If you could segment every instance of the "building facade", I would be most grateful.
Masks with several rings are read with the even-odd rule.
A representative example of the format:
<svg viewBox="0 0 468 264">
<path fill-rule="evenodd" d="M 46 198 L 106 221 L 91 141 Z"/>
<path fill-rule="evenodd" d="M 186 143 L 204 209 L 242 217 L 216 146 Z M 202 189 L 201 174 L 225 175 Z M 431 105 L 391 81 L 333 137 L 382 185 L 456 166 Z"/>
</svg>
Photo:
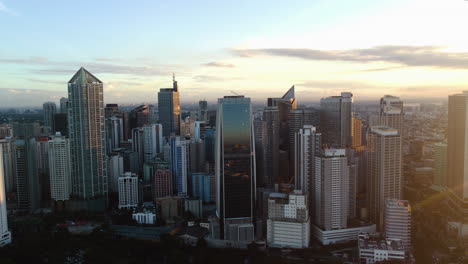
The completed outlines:
<svg viewBox="0 0 468 264">
<path fill-rule="evenodd" d="M 400 239 L 407 252 L 411 249 L 411 207 L 408 201 L 404 200 L 388 199 L 385 205 L 385 215 L 384 213 L 385 222 L 384 226 L 385 228 L 384 232 L 386 237 L 392 239 Z"/>
<path fill-rule="evenodd" d="M 56 135 L 52 137 L 48 144 L 48 159 L 49 165 L 50 185 L 51 199 L 55 201 L 62 201 L 69 200 L 71 192 L 71 163 L 70 144 L 69 139 L 66 138 L 59 133 L 56 133 Z"/>
<path fill-rule="evenodd" d="M 0 247 L 2 247 L 12 242 L 11 234 L 8 228 L 7 215 L 7 205 L 6 203 L 7 201 L 5 189 L 5 177 L 3 167 L 3 159 L 0 158 Z M 3 147 L 1 143 L 0 145 L 0 153 L 4 152 L 3 151 Z"/>
<path fill-rule="evenodd" d="M 352 108 L 353 97 L 352 93 L 342 91 L 341 96 L 334 96 L 320 99 L 320 127 L 324 132 L 323 143 L 335 147 L 347 147 L 352 145 Z"/>
<path fill-rule="evenodd" d="M 159 117 L 159 121 L 162 125 L 163 129 L 163 136 L 167 138 L 172 134 L 179 135 L 180 131 L 181 113 L 180 102 L 180 98 L 177 81 L 173 78 L 173 88 L 161 88 L 158 94 L 158 103 Z"/>
<path fill-rule="evenodd" d="M 139 181 L 137 175 L 133 173 L 127 172 L 120 176 L 118 180 L 119 192 L 119 209 L 126 208 L 132 208 L 138 206 L 139 198 Z"/>
</svg>

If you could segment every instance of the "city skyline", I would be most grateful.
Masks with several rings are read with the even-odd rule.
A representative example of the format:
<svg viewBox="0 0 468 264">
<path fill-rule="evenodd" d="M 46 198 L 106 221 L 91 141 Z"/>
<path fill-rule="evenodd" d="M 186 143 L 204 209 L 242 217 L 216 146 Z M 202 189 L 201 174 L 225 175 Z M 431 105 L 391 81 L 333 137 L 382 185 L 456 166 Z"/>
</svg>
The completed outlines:
<svg viewBox="0 0 468 264">
<path fill-rule="evenodd" d="M 31 105 L 38 106 L 47 101 L 58 102 L 60 97 L 66 96 L 66 82 L 75 69 L 83 66 L 104 81 L 105 103 L 156 103 L 158 89 L 170 86 L 170 75 L 175 74 L 180 84 L 181 104 L 207 99 L 210 103 L 232 91 L 251 97 L 253 102 L 259 102 L 273 94 L 280 96 L 285 88 L 295 84 L 297 93 L 302 102 L 317 101 L 321 98 L 337 94 L 346 90 L 358 95 L 356 101 L 373 100 L 382 96 L 382 90 L 405 99 L 446 99 L 446 94 L 458 93 L 468 81 L 465 72 L 468 68 L 468 41 L 455 27 L 468 23 L 468 3 L 464 1 L 395 1 L 383 3 L 364 1 L 345 3 L 338 1 L 295 1 L 274 5 L 261 1 L 224 4 L 208 1 L 200 3 L 180 3 L 142 2 L 137 5 L 118 2 L 111 5 L 107 2 L 88 3 L 94 7 L 69 19 L 69 6 L 64 3 L 25 3 L 1 0 L 0 5 L 0 30 L 8 41 L 3 43 L 0 55 L 0 104 L 5 107 Z M 75 29 L 86 28 L 86 34 L 77 34 Z M 281 20 L 282 15 L 295 14 L 287 19 Z"/>
</svg>

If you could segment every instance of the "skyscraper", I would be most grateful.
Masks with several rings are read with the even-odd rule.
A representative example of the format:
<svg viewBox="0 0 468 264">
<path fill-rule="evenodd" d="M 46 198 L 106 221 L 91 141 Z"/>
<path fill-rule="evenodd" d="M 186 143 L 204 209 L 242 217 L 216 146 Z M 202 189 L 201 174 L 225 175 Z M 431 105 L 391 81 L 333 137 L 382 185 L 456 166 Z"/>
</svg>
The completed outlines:
<svg viewBox="0 0 468 264">
<path fill-rule="evenodd" d="M 0 158 L 0 247 L 2 247 L 10 243 L 11 243 L 11 234 L 8 229 L 7 214 L 7 209 L 5 187 L 5 178 L 3 166 L 3 160 L 4 159 Z M 4 145 L 0 144 L 0 153 L 4 152 L 3 151 L 3 146 Z"/>
<path fill-rule="evenodd" d="M 351 132 L 352 126 L 352 110 L 351 108 L 353 100 L 353 94 L 348 92 L 342 92 L 340 96 L 334 96 L 320 99 L 320 125 L 321 131 L 327 132 L 323 136 L 323 143 L 332 146 L 343 147 L 352 146 L 352 136 Z"/>
<path fill-rule="evenodd" d="M 300 109 L 290 110 L 289 129 L 289 148 L 290 146 L 289 153 L 289 170 L 290 178 L 285 182 L 291 183 L 293 178 L 295 177 L 296 173 L 295 169 L 296 169 L 295 163 L 296 159 L 295 154 L 296 156 L 296 146 L 295 142 L 296 138 L 296 133 L 306 125 L 313 125 L 314 115 L 316 114 L 312 110 Z"/>
<path fill-rule="evenodd" d="M 163 127 L 163 136 L 167 138 L 173 133 L 178 136 L 180 132 L 181 110 L 180 105 L 180 99 L 177 82 L 173 76 L 173 88 L 161 88 L 158 94 L 158 102 L 159 116 L 160 122 Z"/>
<path fill-rule="evenodd" d="M 255 199 L 255 150 L 253 130 L 251 104 L 250 99 L 243 96 L 226 96 L 223 98 L 218 99 L 218 105 L 216 131 L 215 156 L 215 173 L 217 181 L 217 214 L 220 219 L 220 234 L 222 239 L 231 240 L 252 241 L 254 236 L 253 229 L 253 223 Z"/>
<path fill-rule="evenodd" d="M 447 185 L 451 193 L 450 197 L 452 202 L 458 210 L 453 214 L 457 216 L 452 220 L 464 223 L 465 229 L 468 224 L 468 211 L 462 208 L 468 208 L 468 128 L 468 91 L 463 91 L 463 93 L 449 96 L 448 112 L 447 147 Z"/>
<path fill-rule="evenodd" d="M 68 112 L 67 109 L 68 98 L 63 97 L 61 98 L 60 99 L 60 113 L 64 113 L 66 114 Z"/>
<path fill-rule="evenodd" d="M 270 186 L 272 186 L 277 183 L 279 183 L 279 157 L 280 131 L 279 108 L 277 107 L 266 107 L 263 112 L 263 120 L 266 124 L 266 146 L 264 147 L 265 153 L 265 161 L 266 167 L 264 170 L 266 183 Z"/>
<path fill-rule="evenodd" d="M 315 159 L 316 155 L 320 153 L 321 145 L 321 135 L 319 132 L 317 135 L 315 127 L 309 125 L 305 125 L 295 134 L 295 160 L 294 164 L 295 170 L 295 182 L 294 180 L 296 190 L 301 190 L 303 194 L 309 194 L 313 191 L 312 188 L 313 187 L 312 182 L 315 177 L 315 168 L 316 164 Z"/>
<path fill-rule="evenodd" d="M 208 119 L 208 104 L 206 100 L 202 100 L 200 101 L 199 102 L 199 121 L 207 121 Z"/>
<path fill-rule="evenodd" d="M 116 116 L 111 116 L 113 117 L 106 118 L 105 122 L 106 128 L 106 141 L 107 145 L 106 148 L 109 154 L 111 152 L 116 148 L 120 148 L 120 142 L 124 140 L 124 122 L 122 117 Z"/>
<path fill-rule="evenodd" d="M 384 126 L 373 126 L 368 133 L 368 146 L 367 150 L 368 168 L 368 197 L 370 216 L 371 222 L 375 223 L 380 231 L 383 229 L 384 219 L 384 213 L 385 203 L 387 199 L 401 199 L 403 190 L 402 171 L 402 160 L 401 147 L 402 149 L 401 137 L 397 129 Z"/>
<path fill-rule="evenodd" d="M 20 212 L 29 212 L 33 211 L 39 207 L 40 199 L 40 194 L 39 192 L 40 188 L 35 160 L 35 152 L 34 148 L 35 142 L 34 138 L 29 140 L 15 140 L 14 144 L 16 181 L 17 191 L 17 207 Z"/>
<path fill-rule="evenodd" d="M 345 149 L 325 149 L 316 159 L 314 185 L 315 190 L 312 195 L 314 195 L 313 202 L 313 206 L 314 210 L 313 214 L 314 224 L 321 229 L 326 231 L 347 228 L 347 223 L 349 211 L 349 172 L 348 161 L 346 156 Z"/>
<path fill-rule="evenodd" d="M 124 159 L 122 155 L 117 153 L 111 153 L 111 154 L 108 159 L 108 191 L 110 192 L 117 193 L 118 191 L 118 180 L 121 175 L 124 174 Z"/>
<path fill-rule="evenodd" d="M 3 161 L 3 170 L 5 190 L 7 194 L 16 191 L 16 176 L 15 165 L 14 160 L 15 162 L 14 140 L 10 137 L 4 139 L 0 139 L 0 144 L 2 147 L 1 157 L 0 157 Z"/>
<path fill-rule="evenodd" d="M 402 136 L 404 132 L 403 130 L 404 124 L 404 116 L 403 101 L 401 101 L 399 97 L 389 95 L 385 95 L 385 96 L 381 98 L 380 103 L 380 125 L 384 125 L 393 128 L 397 129 Z"/>
<path fill-rule="evenodd" d="M 95 198 L 106 198 L 108 190 L 105 156 L 106 151 L 105 140 L 104 109 L 103 100 L 103 83 L 93 75 L 82 67 L 78 71 L 71 79 L 68 84 L 69 112 L 69 130 L 71 154 L 72 166 L 72 194 L 81 199 L 88 200 Z"/>
<path fill-rule="evenodd" d="M 57 201 L 62 201 L 69 200 L 71 192 L 71 170 L 70 147 L 69 140 L 57 132 L 56 135 L 51 138 L 48 143 L 48 159 L 49 165 L 50 183 L 51 199 Z"/>
<path fill-rule="evenodd" d="M 56 113 L 56 104 L 53 102 L 46 102 L 43 104 L 43 108 L 44 126 L 48 127 L 52 132 L 54 129 L 54 116 Z"/>
<path fill-rule="evenodd" d="M 439 142 L 435 144 L 434 145 L 434 184 L 439 186 L 443 186 L 443 187 L 447 186 L 447 144 L 443 142 Z"/>
<path fill-rule="evenodd" d="M 154 160 L 156 158 L 157 154 L 162 153 L 164 144 L 163 129 L 161 124 L 152 124 L 143 126 L 143 141 L 144 157 L 144 161 L 147 162 Z"/>
<path fill-rule="evenodd" d="M 188 184 L 189 162 L 189 147 L 190 141 L 178 136 L 179 137 L 171 137 L 171 167 L 173 178 L 174 188 L 174 192 L 179 196 L 188 196 Z"/>
</svg>

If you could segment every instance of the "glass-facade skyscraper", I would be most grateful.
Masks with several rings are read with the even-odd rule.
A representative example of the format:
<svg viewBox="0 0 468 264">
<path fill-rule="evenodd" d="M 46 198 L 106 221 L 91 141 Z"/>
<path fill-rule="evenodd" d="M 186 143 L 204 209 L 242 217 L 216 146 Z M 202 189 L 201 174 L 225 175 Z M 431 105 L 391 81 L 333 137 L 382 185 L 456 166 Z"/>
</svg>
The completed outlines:
<svg viewBox="0 0 468 264">
<path fill-rule="evenodd" d="M 107 196 L 108 189 L 105 156 L 106 151 L 105 140 L 104 106 L 103 103 L 103 83 L 84 68 L 80 68 L 69 82 L 68 87 L 69 106 L 68 110 L 69 130 L 71 152 L 72 170 L 72 195 L 78 198 L 86 200 Z"/>
<path fill-rule="evenodd" d="M 167 138 L 173 133 L 176 135 L 180 135 L 180 120 L 181 116 L 180 99 L 177 82 L 173 77 L 173 88 L 161 88 L 158 94 L 158 100 L 159 120 L 163 127 L 163 136 Z"/>
<path fill-rule="evenodd" d="M 220 219 L 221 239 L 239 241 L 247 241 L 253 239 L 253 225 L 255 190 L 255 161 L 253 128 L 251 104 L 250 98 L 244 98 L 244 96 L 226 96 L 218 100 L 217 123 L 215 153 L 215 172 L 218 186 L 217 191 L 217 213 Z"/>
</svg>

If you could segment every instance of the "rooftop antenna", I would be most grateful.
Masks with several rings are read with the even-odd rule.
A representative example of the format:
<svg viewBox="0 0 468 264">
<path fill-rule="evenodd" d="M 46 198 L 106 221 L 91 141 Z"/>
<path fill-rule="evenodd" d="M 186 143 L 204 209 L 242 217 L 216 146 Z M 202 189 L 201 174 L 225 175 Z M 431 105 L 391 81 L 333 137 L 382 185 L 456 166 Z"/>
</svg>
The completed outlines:
<svg viewBox="0 0 468 264">
<path fill-rule="evenodd" d="M 240 95 L 233 91 L 230 91 L 231 93 L 237 96 L 241 96 Z"/>
</svg>

